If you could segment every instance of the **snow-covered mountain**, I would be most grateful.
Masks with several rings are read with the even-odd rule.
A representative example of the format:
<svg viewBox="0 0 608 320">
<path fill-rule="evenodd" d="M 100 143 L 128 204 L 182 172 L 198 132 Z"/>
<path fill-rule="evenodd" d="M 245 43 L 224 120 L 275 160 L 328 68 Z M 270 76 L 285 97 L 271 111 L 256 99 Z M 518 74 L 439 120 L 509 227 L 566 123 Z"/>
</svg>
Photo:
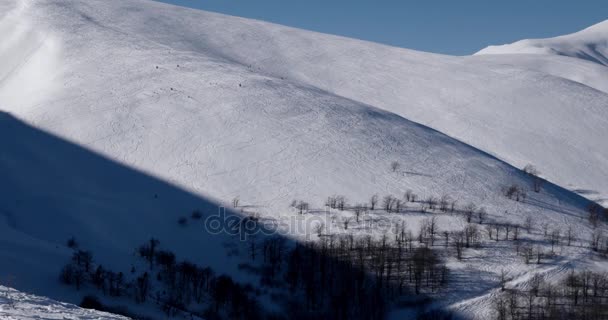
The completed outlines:
<svg viewBox="0 0 608 320">
<path fill-rule="evenodd" d="M 608 198 L 608 145 L 604 141 L 608 134 L 608 79 L 605 65 L 568 57 L 505 54 L 455 57 L 425 53 L 141 0 L 1 0 L 0 7 L 0 175 L 4 178 L 0 188 L 0 273 L 15 276 L 17 289 L 78 303 L 81 295 L 57 284 L 57 273 L 71 253 L 64 242 L 73 235 L 102 262 L 119 271 L 131 268 L 134 248 L 154 236 L 179 256 L 248 281 L 249 277 L 238 268 L 239 259 L 225 253 L 226 238 L 176 224 L 178 219 L 196 209 L 209 214 L 238 196 L 241 209 L 286 222 L 298 215 L 289 207 L 293 199 L 305 200 L 318 212 L 329 195 L 342 194 L 353 204 L 368 201 L 373 194 L 401 196 L 409 188 L 423 198 L 448 195 L 462 205 L 471 202 L 486 208 L 492 222 L 520 224 L 529 216 L 563 231 L 571 226 L 582 244 L 593 232 L 586 219 L 589 202 L 572 191 L 599 202 Z M 585 248 L 565 248 L 558 268 L 525 266 L 507 245 L 497 245 L 490 250 L 474 250 L 469 262 L 449 261 L 455 275 L 454 290 L 446 292 L 442 304 L 470 316 L 487 317 L 489 300 L 496 294 L 496 276 L 505 269 L 515 284 L 523 284 L 536 272 L 557 279 L 576 266 L 585 266 L 591 253 Z M 514 184 L 530 190 L 532 178 L 518 170 L 533 163 L 549 181 L 539 193 L 531 191 L 527 203 L 505 198 L 504 189 Z M 467 225 L 459 217 L 441 216 L 443 231 L 456 230 Z M 412 231 L 417 230 L 421 216 L 403 218 Z M 313 229 L 288 234 L 297 240 L 310 235 Z M 343 213 L 334 212 L 323 219 L 329 222 Z"/>
<path fill-rule="evenodd" d="M 575 33 L 547 39 L 532 39 L 522 40 L 511 44 L 496 46 L 490 46 L 478 52 L 477 54 L 529 54 L 558 55 L 577 58 L 590 61 L 601 65 L 608 66 L 608 45 L 607 41 L 608 33 L 608 21 L 603 21 L 578 32 Z"/>
<path fill-rule="evenodd" d="M 47 298 L 26 294 L 4 286 L 0 286 L 0 318 L 8 320 L 58 319 L 60 320 L 69 319 L 92 320 L 126 320 L 127 318 L 93 310 L 80 308 L 76 306 L 51 300 Z"/>
</svg>

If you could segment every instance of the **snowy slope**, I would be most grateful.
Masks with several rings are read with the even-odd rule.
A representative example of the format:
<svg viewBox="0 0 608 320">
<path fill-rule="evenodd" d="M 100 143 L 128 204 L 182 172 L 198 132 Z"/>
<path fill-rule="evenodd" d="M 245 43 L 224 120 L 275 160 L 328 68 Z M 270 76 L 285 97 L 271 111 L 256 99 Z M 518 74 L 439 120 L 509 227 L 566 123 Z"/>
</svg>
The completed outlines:
<svg viewBox="0 0 608 320">
<path fill-rule="evenodd" d="M 583 240 L 590 234 L 583 199 L 551 183 L 526 204 L 504 198 L 503 188 L 511 183 L 529 187 L 531 179 L 512 166 L 534 163 L 547 178 L 565 187 L 589 189 L 588 198 L 602 197 L 608 192 L 606 164 L 608 148 L 601 140 L 607 135 L 608 101 L 600 70 L 592 80 L 599 89 L 496 58 L 440 56 L 303 31 L 260 22 L 136 0 L 71 1 L 63 0 L 20 1 L 0 0 L 0 33 L 9 40 L 0 45 L 0 172 L 4 182 L 0 187 L 0 281 L 5 274 L 15 275 L 18 289 L 76 302 L 82 297 L 57 284 L 57 272 L 71 253 L 63 244 L 72 234 L 101 261 L 122 270 L 129 269 L 134 247 L 154 236 L 180 256 L 240 277 L 236 259 L 225 256 L 223 238 L 209 235 L 199 228 L 180 228 L 175 221 L 196 208 L 212 214 L 219 203 L 227 203 L 238 196 L 242 204 L 280 220 L 295 216 L 288 204 L 295 198 L 308 201 L 318 210 L 328 195 L 343 194 L 353 203 L 367 201 L 373 193 L 401 195 L 410 188 L 422 197 L 448 194 L 463 204 L 472 201 L 485 207 L 495 221 L 520 223 L 528 214 L 562 229 L 571 224 Z M 457 273 L 473 278 L 480 274 L 493 280 L 509 249 L 498 246 L 490 252 L 478 252 L 474 264 L 452 263 Z M 479 286 L 448 293 L 445 303 L 482 317 L 488 306 L 478 303 L 496 283 L 486 280 Z M 525 278 L 534 271 L 509 254 L 508 267 L 513 276 Z M 569 260 L 586 258 L 587 250 L 568 250 Z M 443 228 L 461 227 L 463 222 L 449 217 Z M 388 166 L 396 160 L 403 168 L 393 173 Z M 579 69 L 576 63 L 564 62 L 565 68 Z"/>
<path fill-rule="evenodd" d="M 69 319 L 92 320 L 118 320 L 127 318 L 93 310 L 85 309 L 72 305 L 51 300 L 47 298 L 26 294 L 4 286 L 0 286 L 0 318 L 7 320 L 60 319 L 64 320 Z"/>
<path fill-rule="evenodd" d="M 608 34 L 608 21 L 603 21 L 576 33 L 547 39 L 536 39 L 522 40 L 511 44 L 496 46 L 490 46 L 478 52 L 477 55 L 486 54 L 531 54 L 558 55 L 572 57 L 586 60 L 606 66 L 608 65 L 608 44 L 607 40 Z"/>
<path fill-rule="evenodd" d="M 604 164 L 608 158 L 608 147 L 602 139 L 608 135 L 607 118 L 606 74 L 605 67 L 575 60 L 555 59 L 529 62 L 531 58 L 491 58 L 479 56 L 467 57 L 452 57 L 419 52 L 283 27 L 262 22 L 172 7 L 161 4 L 145 5 L 133 11 L 131 1 L 113 5 L 95 5 L 95 12 L 80 5 L 79 14 L 94 20 L 100 28 L 119 36 L 136 35 L 143 41 L 189 54 L 202 54 L 231 64 L 246 67 L 253 72 L 308 85 L 400 115 L 408 119 L 431 127 L 492 154 L 518 167 L 531 163 L 537 166 L 546 178 L 570 189 L 582 191 L 588 197 L 598 201 L 608 198 L 607 168 Z"/>
</svg>

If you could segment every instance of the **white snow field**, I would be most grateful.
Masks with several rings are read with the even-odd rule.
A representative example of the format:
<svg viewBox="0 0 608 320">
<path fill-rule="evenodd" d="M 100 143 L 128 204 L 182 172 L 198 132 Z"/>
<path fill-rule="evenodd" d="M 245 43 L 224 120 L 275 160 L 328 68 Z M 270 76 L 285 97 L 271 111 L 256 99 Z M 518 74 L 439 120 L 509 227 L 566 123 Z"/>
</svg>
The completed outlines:
<svg viewBox="0 0 608 320">
<path fill-rule="evenodd" d="M 91 320 L 118 320 L 127 318 L 93 310 L 80 308 L 76 306 L 51 300 L 47 298 L 23 293 L 7 287 L 0 286 L 0 319 L 9 320 L 26 320 L 53 319 L 66 320 L 70 319 Z"/>
<path fill-rule="evenodd" d="M 586 60 L 606 66 L 608 66 L 608 43 L 605 41 L 608 33 L 608 21 L 604 21 L 578 32 L 553 38 L 543 39 L 532 39 L 522 40 L 509 45 L 490 46 L 478 52 L 477 54 L 529 54 L 556 55 L 572 57 Z"/>
<path fill-rule="evenodd" d="M 462 205 L 471 202 L 487 209 L 489 222 L 522 224 L 528 216 L 538 223 L 526 237 L 544 245 L 541 224 L 562 232 L 572 226 L 580 246 L 564 247 L 546 264 L 526 265 L 507 241 L 490 242 L 486 247 L 468 251 L 466 260 L 447 259 L 454 279 L 437 303 L 471 318 L 486 319 L 491 316 L 490 299 L 498 292 L 500 270 L 507 271 L 511 286 L 523 286 L 536 272 L 554 281 L 580 266 L 604 271 L 607 264 L 586 246 L 593 230 L 587 220 L 588 199 L 608 203 L 608 72 L 598 54 L 608 35 L 594 32 L 595 37 L 581 37 L 597 44 L 596 62 L 568 56 L 506 54 L 454 57 L 414 51 L 142 0 L 0 0 L 0 259 L 0 284 L 10 276 L 16 289 L 78 304 L 83 294 L 58 283 L 58 272 L 72 253 L 64 244 L 71 235 L 95 254 L 95 260 L 118 270 L 130 270 L 134 248 L 154 236 L 181 257 L 225 272 L 244 282 L 250 278 L 236 267 L 241 258 L 226 253 L 228 238 L 209 234 L 200 226 L 179 227 L 177 220 L 198 208 L 209 215 L 238 196 L 243 210 L 288 223 L 297 215 L 289 206 L 293 199 L 309 201 L 314 212 L 322 211 L 326 197 L 342 193 L 351 204 L 367 202 L 372 194 L 401 196 L 409 188 L 422 198 L 448 195 Z M 340 222 L 352 213 L 307 214 L 304 219 L 322 219 L 337 232 L 391 232 L 355 226 L 342 231 Z M 365 219 L 398 219 L 415 233 L 424 214 L 391 215 L 377 211 Z M 539 193 L 531 191 L 531 178 L 518 169 L 532 163 L 548 181 Z M 459 230 L 467 223 L 459 216 L 439 214 L 440 230 Z M 529 189 L 527 201 L 519 202 L 505 198 L 503 189 L 514 184 Z M 298 240 L 315 233 L 312 228 L 288 234 Z M 389 167 L 393 161 L 401 163 L 397 171 Z"/>
</svg>

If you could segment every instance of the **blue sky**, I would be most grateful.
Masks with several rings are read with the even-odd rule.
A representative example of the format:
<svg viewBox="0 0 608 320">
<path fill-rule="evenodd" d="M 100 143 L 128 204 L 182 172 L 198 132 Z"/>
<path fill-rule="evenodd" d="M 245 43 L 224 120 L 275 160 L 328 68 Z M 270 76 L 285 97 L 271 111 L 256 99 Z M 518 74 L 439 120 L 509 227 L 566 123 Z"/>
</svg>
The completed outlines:
<svg viewBox="0 0 608 320">
<path fill-rule="evenodd" d="M 368 40 L 413 49 L 441 53 L 459 55 L 471 54 L 488 45 L 508 43 L 525 38 L 538 38 L 555 36 L 577 31 L 608 18 L 608 0 L 552 0 L 385 0 L 367 1 L 349 0 L 161 0 L 164 2 L 211 11 L 268 21 L 300 28 Z"/>
</svg>

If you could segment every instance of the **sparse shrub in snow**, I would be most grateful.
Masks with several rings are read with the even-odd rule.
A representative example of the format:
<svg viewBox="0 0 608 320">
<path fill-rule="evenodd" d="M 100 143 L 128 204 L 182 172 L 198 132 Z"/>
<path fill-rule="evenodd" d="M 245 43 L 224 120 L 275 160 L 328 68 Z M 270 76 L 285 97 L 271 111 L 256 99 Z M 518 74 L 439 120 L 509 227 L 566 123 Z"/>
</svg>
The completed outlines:
<svg viewBox="0 0 608 320">
<path fill-rule="evenodd" d="M 400 163 L 396 161 L 393 161 L 390 166 L 390 167 L 392 171 L 392 172 L 396 172 L 400 167 Z"/>
</svg>

